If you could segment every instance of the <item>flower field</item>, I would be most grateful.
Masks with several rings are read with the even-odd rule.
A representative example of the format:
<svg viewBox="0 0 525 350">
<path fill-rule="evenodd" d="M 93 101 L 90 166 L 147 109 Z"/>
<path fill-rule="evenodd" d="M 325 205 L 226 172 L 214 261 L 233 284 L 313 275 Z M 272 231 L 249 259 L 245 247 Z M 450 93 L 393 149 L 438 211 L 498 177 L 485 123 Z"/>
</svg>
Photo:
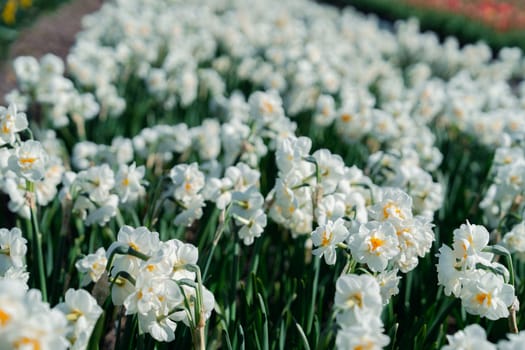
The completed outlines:
<svg viewBox="0 0 525 350">
<path fill-rule="evenodd" d="M 6 95 L 7 104 L 0 112 L 0 349 L 356 349 L 524 349 L 525 323 L 519 304 L 525 299 L 525 60 L 520 49 L 506 48 L 495 54 L 483 43 L 461 47 L 453 36 L 441 42 L 435 33 L 422 33 L 414 20 L 396 22 L 392 28 L 348 8 L 342 10 L 301 0 L 280 1 L 229 1 L 117 0 L 105 3 L 99 12 L 87 16 L 65 63 L 54 55 L 18 57 L 13 63 L 19 87 Z"/>
</svg>

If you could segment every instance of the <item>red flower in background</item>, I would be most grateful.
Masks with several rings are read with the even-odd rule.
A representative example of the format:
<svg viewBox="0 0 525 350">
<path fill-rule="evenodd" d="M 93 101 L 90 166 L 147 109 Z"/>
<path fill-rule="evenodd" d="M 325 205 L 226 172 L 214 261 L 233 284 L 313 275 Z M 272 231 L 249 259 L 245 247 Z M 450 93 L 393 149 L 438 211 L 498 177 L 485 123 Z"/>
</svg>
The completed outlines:
<svg viewBox="0 0 525 350">
<path fill-rule="evenodd" d="M 436 9 L 437 10 L 451 12 L 463 15 L 474 20 L 480 21 L 494 28 L 499 31 L 504 31 L 521 29 L 525 29 L 525 13 L 524 2 L 517 0 L 425 0 L 404 0 L 406 2 L 419 7 Z"/>
</svg>

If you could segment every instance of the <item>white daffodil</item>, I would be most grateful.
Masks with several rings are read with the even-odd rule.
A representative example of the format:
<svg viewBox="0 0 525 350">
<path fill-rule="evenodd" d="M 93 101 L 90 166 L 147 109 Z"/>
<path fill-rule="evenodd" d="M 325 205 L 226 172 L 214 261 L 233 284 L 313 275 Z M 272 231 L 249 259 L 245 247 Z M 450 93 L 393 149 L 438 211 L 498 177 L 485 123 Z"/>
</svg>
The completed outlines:
<svg viewBox="0 0 525 350">
<path fill-rule="evenodd" d="M 145 194 L 145 189 L 142 183 L 145 173 L 145 166 L 139 166 L 138 168 L 134 162 L 130 166 L 122 164 L 119 169 L 116 175 L 115 180 L 115 190 L 119 197 L 121 203 L 130 202 L 134 203 L 137 199 Z"/>
<path fill-rule="evenodd" d="M 512 285 L 505 283 L 502 276 L 482 270 L 466 274 L 463 280 L 463 287 L 460 296 L 464 307 L 467 312 L 474 315 L 479 315 L 487 318 L 491 320 L 496 320 L 500 318 L 508 317 L 509 313 L 508 309 L 515 300 L 514 288 Z"/>
<path fill-rule="evenodd" d="M 454 241 L 453 246 L 455 255 L 457 259 L 464 261 L 467 265 L 472 266 L 477 262 L 484 261 L 490 261 L 493 256 L 491 253 L 482 252 L 483 248 L 485 248 L 489 241 L 489 233 L 485 227 L 480 225 L 474 225 L 467 222 L 467 224 L 462 224 L 459 229 L 455 229 L 453 233 L 454 237 Z"/>
<path fill-rule="evenodd" d="M 369 209 L 370 217 L 376 220 L 383 221 L 388 221 L 397 220 L 401 221 L 412 218 L 412 201 L 411 197 L 399 188 L 387 188 L 382 191 L 381 200 L 371 207 Z"/>
<path fill-rule="evenodd" d="M 507 334 L 508 340 L 502 340 L 498 342 L 497 347 L 500 350 L 519 350 L 524 348 L 525 346 L 525 331 L 521 331 L 521 332 L 517 334 L 513 334 L 511 333 Z"/>
<path fill-rule="evenodd" d="M 21 281 L 7 280 L 0 280 L 0 348 L 5 349 L 68 349 L 69 343 L 65 338 L 67 326 L 66 316 L 56 310 L 50 309 L 49 304 L 42 301 L 42 297 L 40 291 L 33 289 L 26 292 L 26 287 Z"/>
<path fill-rule="evenodd" d="M 24 262 L 27 249 L 27 240 L 22 237 L 22 232 L 17 227 L 10 230 L 1 227 L 0 232 L 0 276 L 3 276 L 9 268 L 13 267 L 18 268 L 25 266 Z"/>
<path fill-rule="evenodd" d="M 81 286 L 85 286 L 91 282 L 97 282 L 101 277 L 106 270 L 107 261 L 105 248 L 99 247 L 95 253 L 89 254 L 85 257 L 79 260 L 75 264 L 75 266 L 80 273 L 84 274 L 81 284 Z"/>
<path fill-rule="evenodd" d="M 25 113 L 18 112 L 16 104 L 10 104 L 8 108 L 0 106 L 0 146 L 7 144 L 14 145 L 16 138 L 16 134 L 24 130 L 28 127 L 28 122 Z"/>
<path fill-rule="evenodd" d="M 65 316 L 68 321 L 70 327 L 68 332 L 67 337 L 71 344 L 71 349 L 85 349 L 89 342 L 91 334 L 99 317 L 103 311 L 101 307 L 97 305 L 96 300 L 86 291 L 82 289 L 77 290 L 69 289 L 66 292 L 64 302 L 57 305 L 54 309 L 61 311 Z"/>
<path fill-rule="evenodd" d="M 175 280 L 188 279 L 195 280 L 195 273 L 187 269 L 186 265 L 189 264 L 196 265 L 198 260 L 198 249 L 193 245 L 176 239 L 172 239 L 161 243 L 161 247 L 152 260 L 156 261 L 159 260 L 164 260 L 171 270 L 169 274 L 170 277 Z"/>
<path fill-rule="evenodd" d="M 334 265 L 337 257 L 336 250 L 337 244 L 342 243 L 348 236 L 348 231 L 342 218 L 339 218 L 334 222 L 330 220 L 325 224 L 320 226 L 313 232 L 311 237 L 313 245 L 317 248 L 312 251 L 313 254 L 322 257 L 324 257 L 326 264 L 330 265 Z"/>
<path fill-rule="evenodd" d="M 376 350 L 381 350 L 389 344 L 390 339 L 387 335 L 383 334 L 383 328 L 380 322 L 365 318 L 362 322 L 348 327 L 343 327 L 337 331 L 336 346 L 338 350 L 353 350 L 357 349 Z"/>
<path fill-rule="evenodd" d="M 373 277 L 366 275 L 343 275 L 339 277 L 336 283 L 336 292 L 334 301 L 335 307 L 344 312 L 338 315 L 338 322 L 344 325 L 350 325 L 360 323 L 360 319 L 368 314 L 379 316 L 382 308 L 382 299 L 380 293 L 380 287 L 378 283 Z"/>
<path fill-rule="evenodd" d="M 476 324 L 468 325 L 464 330 L 457 331 L 454 335 L 447 335 L 447 339 L 449 344 L 444 346 L 441 350 L 462 350 L 466 349 L 487 350 L 496 350 L 496 346 L 488 341 L 486 333 L 484 329 L 480 326 Z"/>
<path fill-rule="evenodd" d="M 392 270 L 390 271 L 385 271 L 375 276 L 376 280 L 377 280 L 380 287 L 380 293 L 383 301 L 383 305 L 388 304 L 392 296 L 399 294 L 399 281 L 401 280 L 401 276 L 398 276 L 398 270 Z"/>
<path fill-rule="evenodd" d="M 10 157 L 8 161 L 9 169 L 31 182 L 36 182 L 44 178 L 48 159 L 48 154 L 44 149 L 40 142 L 31 140 L 20 143 L 20 146 L 15 148 L 14 152 Z"/>
<path fill-rule="evenodd" d="M 438 284 L 444 286 L 444 291 L 445 295 L 449 295 L 454 294 L 454 296 L 459 297 L 462 287 L 461 280 L 465 274 L 462 268 L 462 264 L 458 262 L 452 249 L 446 245 L 444 245 L 439 249 L 438 260 L 438 264 L 436 265 L 438 276 Z"/>
<path fill-rule="evenodd" d="M 505 247 L 512 253 L 516 254 L 516 256 L 522 260 L 525 259 L 525 222 L 521 222 L 513 227 L 511 231 L 506 234 L 503 238 L 502 242 Z"/>
<path fill-rule="evenodd" d="M 387 222 L 372 221 L 359 226 L 358 232 L 351 233 L 348 239 L 350 248 L 353 256 L 358 262 L 365 263 L 374 271 L 379 272 L 383 271 L 386 267 L 389 261 L 399 254 L 399 243 L 394 226 Z"/>
<path fill-rule="evenodd" d="M 262 209 L 257 209 L 247 218 L 236 218 L 235 220 L 237 224 L 241 224 L 242 226 L 238 232 L 239 239 L 242 239 L 245 245 L 249 245 L 253 244 L 255 238 L 260 237 L 266 226 L 267 222 L 267 217 Z"/>
</svg>

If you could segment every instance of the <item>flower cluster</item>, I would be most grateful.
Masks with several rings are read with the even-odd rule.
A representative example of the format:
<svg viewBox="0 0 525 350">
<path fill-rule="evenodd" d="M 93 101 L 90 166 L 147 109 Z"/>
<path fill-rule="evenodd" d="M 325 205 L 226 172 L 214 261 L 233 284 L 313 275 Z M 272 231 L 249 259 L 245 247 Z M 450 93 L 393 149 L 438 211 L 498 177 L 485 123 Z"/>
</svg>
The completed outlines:
<svg viewBox="0 0 525 350">
<path fill-rule="evenodd" d="M 0 280 L 18 280 L 25 284 L 27 283 L 29 276 L 26 270 L 25 258 L 27 250 L 27 240 L 22 237 L 22 233 L 20 229 L 16 228 L 9 230 L 4 228 L 0 228 Z"/>
<path fill-rule="evenodd" d="M 95 324 L 102 313 L 102 309 L 97 304 L 95 300 L 87 291 L 69 289 L 65 295 L 65 301 L 51 309 L 49 304 L 43 301 L 40 291 L 35 289 L 27 290 L 27 286 L 19 280 L 3 279 L 0 283 L 0 347 L 4 349 L 86 349 Z"/>
<path fill-rule="evenodd" d="M 494 320 L 509 316 L 509 308 L 514 304 L 516 299 L 513 285 L 509 283 L 509 272 L 506 267 L 499 263 L 493 261 L 494 254 L 488 251 L 489 234 L 485 227 L 468 223 L 453 231 L 454 241 L 452 250 L 447 244 L 441 247 L 438 254 L 439 260 L 437 267 L 438 275 L 438 283 L 444 287 L 445 294 L 461 298 L 462 304 L 467 312 Z"/>
<path fill-rule="evenodd" d="M 108 271 L 111 285 L 111 297 L 114 305 L 125 307 L 127 315 L 138 315 L 139 334 L 148 333 L 158 341 L 174 341 L 177 322 L 181 321 L 193 329 L 201 327 L 210 316 L 215 304 L 213 294 L 202 285 L 200 270 L 197 265 L 198 252 L 195 246 L 173 239 L 164 242 L 160 241 L 158 233 L 149 231 L 146 227 L 133 228 L 129 226 L 123 226 L 118 233 L 117 239 L 106 251 L 102 248 L 78 261 L 76 266 L 79 271 L 87 274 L 83 283 L 96 282 L 102 277 L 104 271 Z"/>
</svg>

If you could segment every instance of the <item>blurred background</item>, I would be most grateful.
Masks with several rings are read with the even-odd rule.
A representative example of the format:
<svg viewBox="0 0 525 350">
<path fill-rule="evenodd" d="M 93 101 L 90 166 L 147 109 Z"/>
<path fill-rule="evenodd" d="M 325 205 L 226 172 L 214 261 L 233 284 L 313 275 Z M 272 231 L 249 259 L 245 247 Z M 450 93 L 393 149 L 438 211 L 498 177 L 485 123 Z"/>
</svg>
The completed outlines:
<svg viewBox="0 0 525 350">
<path fill-rule="evenodd" d="M 506 46 L 519 47 L 525 50 L 525 1 L 521 0 L 327 0 L 323 1 L 342 7 L 350 5 L 364 12 L 376 14 L 380 17 L 389 21 L 413 17 L 418 18 L 422 30 L 432 30 L 439 34 L 442 38 L 448 36 L 456 36 L 462 44 L 475 42 L 482 40 L 486 42 L 496 51 Z"/>
</svg>

